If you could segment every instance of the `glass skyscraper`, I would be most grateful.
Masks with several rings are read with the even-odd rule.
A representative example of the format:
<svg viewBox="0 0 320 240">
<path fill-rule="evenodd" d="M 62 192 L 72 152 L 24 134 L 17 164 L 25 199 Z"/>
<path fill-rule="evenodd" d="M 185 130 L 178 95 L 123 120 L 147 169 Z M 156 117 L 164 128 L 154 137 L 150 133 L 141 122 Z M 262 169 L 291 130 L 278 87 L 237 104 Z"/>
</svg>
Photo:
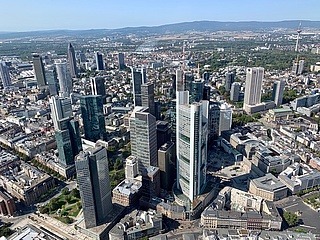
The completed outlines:
<svg viewBox="0 0 320 240">
<path fill-rule="evenodd" d="M 140 107 L 135 107 L 133 112 L 130 117 L 130 131 L 131 147 L 132 155 L 136 157 L 139 161 L 139 172 L 142 173 L 148 166 L 152 166 L 157 167 L 158 162 L 157 159 L 157 140 L 156 123 L 156 119 L 153 115 L 148 112 L 148 108 Z"/>
<path fill-rule="evenodd" d="M 33 59 L 33 66 L 35 74 L 38 87 L 41 88 L 43 87 L 47 84 L 46 79 L 44 67 L 41 55 L 35 54 L 32 59 Z"/>
<path fill-rule="evenodd" d="M 99 139 L 105 139 L 106 135 L 105 122 L 103 111 L 103 101 L 102 96 L 98 95 L 86 95 L 88 96 L 84 96 L 80 97 L 80 104 L 83 122 L 85 138 L 88 140 L 95 142 Z"/>
<path fill-rule="evenodd" d="M 181 92 L 177 92 L 177 105 L 176 109 L 177 113 L 176 131 L 177 157 L 177 187 L 187 198 L 192 203 L 202 192 L 206 183 L 206 167 L 207 153 L 208 131 L 208 111 L 209 101 L 196 102 L 189 105 L 189 95 L 188 91 L 183 91 Z"/>
<path fill-rule="evenodd" d="M 76 78 L 78 74 L 77 66 L 76 64 L 75 51 L 71 43 L 69 43 L 68 48 L 68 60 L 69 64 L 70 72 L 72 78 Z"/>
<path fill-rule="evenodd" d="M 104 220 L 113 209 L 111 194 L 109 174 L 108 164 L 107 151 L 104 147 L 98 147 L 96 148 L 91 148 L 83 152 L 76 156 L 75 162 L 80 193 L 82 205 L 85 227 L 90 228 L 97 226 L 99 223 L 103 223 Z"/>
</svg>

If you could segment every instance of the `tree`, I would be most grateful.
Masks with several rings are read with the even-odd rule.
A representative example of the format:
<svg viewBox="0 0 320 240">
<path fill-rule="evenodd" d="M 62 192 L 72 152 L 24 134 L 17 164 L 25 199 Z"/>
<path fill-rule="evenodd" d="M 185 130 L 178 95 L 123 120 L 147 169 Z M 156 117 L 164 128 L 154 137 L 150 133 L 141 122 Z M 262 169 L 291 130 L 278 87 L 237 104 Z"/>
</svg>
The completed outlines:
<svg viewBox="0 0 320 240">
<path fill-rule="evenodd" d="M 65 200 L 68 201 L 66 202 L 70 204 L 72 202 L 72 198 L 71 195 L 66 195 L 65 198 Z"/>
<path fill-rule="evenodd" d="M 70 188 L 66 187 L 61 190 L 63 191 L 61 191 L 63 195 L 65 195 L 69 194 L 69 189 Z"/>
<path fill-rule="evenodd" d="M 271 129 L 267 129 L 267 135 L 272 141 Z"/>
<path fill-rule="evenodd" d="M 117 170 L 121 169 L 123 166 L 123 161 L 119 158 L 117 158 L 115 164 L 114 165 L 114 169 Z"/>
<path fill-rule="evenodd" d="M 80 194 L 79 190 L 75 188 L 75 190 L 74 188 L 71 192 L 71 196 L 75 198 L 80 198 Z"/>
<path fill-rule="evenodd" d="M 286 221 L 289 227 L 295 226 L 299 221 L 298 217 L 295 213 L 289 212 L 284 212 L 283 216 L 285 221 Z"/>
</svg>

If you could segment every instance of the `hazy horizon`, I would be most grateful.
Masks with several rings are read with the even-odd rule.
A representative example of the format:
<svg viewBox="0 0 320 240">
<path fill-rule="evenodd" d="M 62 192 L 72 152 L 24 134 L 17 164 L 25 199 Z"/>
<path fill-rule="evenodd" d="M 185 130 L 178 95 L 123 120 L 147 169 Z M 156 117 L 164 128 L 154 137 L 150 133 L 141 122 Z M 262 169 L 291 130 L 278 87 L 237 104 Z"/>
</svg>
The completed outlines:
<svg viewBox="0 0 320 240">
<path fill-rule="evenodd" d="M 156 2 L 143 0 L 132 1 L 128 0 L 107 2 L 100 0 L 89 1 L 81 0 L 70 0 L 66 1 L 60 0 L 32 0 L 28 1 L 22 0 L 6 1 L 0 4 L 3 10 L 0 28 L 0 32 L 20 32 L 50 30 L 78 30 L 101 29 L 114 29 L 130 27 L 155 26 L 185 22 L 204 21 L 235 22 L 251 21 L 266 22 L 273 22 L 289 20 L 300 20 L 319 21 L 318 9 L 320 9 L 320 0 L 314 0 L 298 1 L 296 0 L 261 0 L 257 1 L 251 0 L 228 0 L 224 1 L 204 0 L 199 0 L 195 2 L 190 0 L 179 0 L 173 1 L 165 0 Z"/>
</svg>

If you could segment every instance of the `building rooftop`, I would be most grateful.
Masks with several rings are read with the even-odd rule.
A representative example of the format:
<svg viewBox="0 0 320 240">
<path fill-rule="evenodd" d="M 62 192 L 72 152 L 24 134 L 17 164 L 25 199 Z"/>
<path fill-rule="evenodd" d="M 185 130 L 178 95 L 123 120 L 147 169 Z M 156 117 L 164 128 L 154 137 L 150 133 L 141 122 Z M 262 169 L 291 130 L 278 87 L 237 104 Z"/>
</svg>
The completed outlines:
<svg viewBox="0 0 320 240">
<path fill-rule="evenodd" d="M 250 181 L 259 188 L 266 190 L 271 192 L 278 189 L 286 188 L 285 184 L 283 184 L 280 180 L 270 173 L 269 173 L 264 176 L 259 178 L 253 179 Z"/>
<path fill-rule="evenodd" d="M 142 183 L 139 181 L 135 179 L 125 179 L 118 185 L 113 189 L 113 192 L 117 191 L 122 194 L 125 195 L 129 196 L 133 194 L 137 193 L 142 186 Z"/>
</svg>

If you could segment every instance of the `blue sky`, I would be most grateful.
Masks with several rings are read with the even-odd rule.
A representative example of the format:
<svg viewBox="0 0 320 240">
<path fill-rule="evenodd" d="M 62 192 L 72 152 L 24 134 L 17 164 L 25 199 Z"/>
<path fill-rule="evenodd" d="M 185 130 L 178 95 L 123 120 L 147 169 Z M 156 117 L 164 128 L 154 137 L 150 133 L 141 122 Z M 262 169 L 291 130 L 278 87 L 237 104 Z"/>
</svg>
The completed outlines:
<svg viewBox="0 0 320 240">
<path fill-rule="evenodd" d="M 150 26 L 189 21 L 205 20 L 226 21 L 238 21 L 255 20 L 260 21 L 297 20 L 320 20 L 320 0 L 208 0 L 115 0 L 5 0 L 1 0 L 0 7 L 0 31 L 21 31 L 40 30 L 63 29 L 83 29 L 106 28 L 118 28 L 130 26 Z"/>
</svg>

